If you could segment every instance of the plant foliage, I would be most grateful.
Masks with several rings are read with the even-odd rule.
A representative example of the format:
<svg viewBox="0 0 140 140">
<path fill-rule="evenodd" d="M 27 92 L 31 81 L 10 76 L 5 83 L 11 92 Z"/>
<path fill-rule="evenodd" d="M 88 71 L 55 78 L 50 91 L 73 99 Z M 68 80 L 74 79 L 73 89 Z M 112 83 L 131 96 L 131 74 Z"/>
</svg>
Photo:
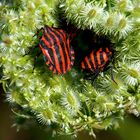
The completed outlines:
<svg viewBox="0 0 140 140">
<path fill-rule="evenodd" d="M 119 124 L 119 121 L 124 119 L 126 114 L 133 114 L 139 117 L 140 111 L 140 4 L 139 0 L 77 0 L 37 0 L 31 0 L 17 1 L 17 0 L 12 3 L 6 2 L 0 2 L 0 52 L 1 80 L 7 99 L 12 106 L 11 106 L 15 115 L 20 118 L 24 118 L 27 120 L 37 120 L 37 122 L 45 127 L 52 127 L 55 133 L 62 134 L 75 134 L 79 131 L 83 130 L 87 130 L 90 134 L 94 135 L 93 130 L 98 129 L 116 128 Z M 41 55 L 37 60 L 34 67 L 34 60 L 39 49 L 39 47 L 27 54 L 39 41 L 36 35 L 37 30 L 46 25 L 59 27 L 58 21 L 62 20 L 55 15 L 60 11 L 67 22 L 72 24 L 79 29 L 84 30 L 90 30 L 100 37 L 105 36 L 112 42 L 116 52 L 113 70 L 114 79 L 116 83 L 111 79 L 110 70 L 100 73 L 93 83 L 90 81 L 83 78 L 80 70 L 73 67 L 72 70 L 64 75 L 56 75 L 51 72 L 45 64 Z"/>
</svg>

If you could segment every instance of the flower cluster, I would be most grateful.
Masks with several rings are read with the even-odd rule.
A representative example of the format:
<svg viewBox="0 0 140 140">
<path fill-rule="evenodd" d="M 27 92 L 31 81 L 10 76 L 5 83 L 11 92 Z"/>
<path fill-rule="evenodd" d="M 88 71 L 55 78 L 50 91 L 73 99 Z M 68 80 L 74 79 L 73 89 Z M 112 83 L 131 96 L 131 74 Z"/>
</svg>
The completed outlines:
<svg viewBox="0 0 140 140">
<path fill-rule="evenodd" d="M 85 130 L 94 135 L 93 130 L 96 129 L 106 129 L 110 127 L 115 128 L 118 126 L 120 120 L 123 120 L 125 115 L 130 113 L 139 116 L 140 112 L 140 42 L 139 38 L 140 34 L 140 5 L 139 0 L 109 0 L 111 1 L 101 0 L 96 1 L 94 0 L 45 0 L 29 0 L 20 1 L 16 0 L 13 4 L 9 4 L 2 2 L 0 5 L 0 69 L 1 79 L 0 79 L 8 101 L 12 106 L 14 114 L 21 118 L 34 120 L 38 120 L 37 122 L 45 127 L 50 126 L 57 133 L 76 134 L 78 131 Z M 113 47 L 116 49 L 115 62 L 113 70 L 114 79 L 116 83 L 111 79 L 110 71 L 102 72 L 94 82 L 94 83 L 83 78 L 80 71 L 73 66 L 72 70 L 64 75 L 56 75 L 51 72 L 45 64 L 43 59 L 41 56 L 37 59 L 35 67 L 34 64 L 34 60 L 36 56 L 36 52 L 39 51 L 39 47 L 35 49 L 30 53 L 26 53 L 38 43 L 38 39 L 35 35 L 38 29 L 46 25 L 57 27 L 59 19 L 55 16 L 59 6 L 59 10 L 66 16 L 66 21 L 71 23 L 78 28 L 83 30 L 88 29 L 101 36 L 105 34 L 114 45 Z"/>
</svg>

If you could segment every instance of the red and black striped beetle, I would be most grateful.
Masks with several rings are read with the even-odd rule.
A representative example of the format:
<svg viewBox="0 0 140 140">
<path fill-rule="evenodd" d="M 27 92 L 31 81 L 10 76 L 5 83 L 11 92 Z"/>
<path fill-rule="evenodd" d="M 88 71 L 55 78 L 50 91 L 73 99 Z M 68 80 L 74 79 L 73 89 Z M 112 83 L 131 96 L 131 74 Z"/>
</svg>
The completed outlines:
<svg viewBox="0 0 140 140">
<path fill-rule="evenodd" d="M 109 47 L 105 47 L 103 48 L 101 47 L 97 49 L 93 49 L 88 56 L 87 55 L 81 63 L 81 68 L 85 70 L 85 71 L 89 71 L 96 75 L 101 71 L 105 70 L 105 69 L 108 65 L 109 63 L 112 59 L 113 53 L 114 53 L 112 49 Z"/>
<path fill-rule="evenodd" d="M 51 27 L 50 27 L 46 25 L 44 28 L 42 37 L 41 38 L 39 44 L 40 47 L 44 56 L 45 61 L 47 65 L 48 65 L 50 70 L 57 74 L 64 74 L 71 69 L 71 68 L 74 63 L 74 59 L 75 59 L 74 55 L 74 51 L 70 43 L 71 43 L 70 35 L 64 30 L 59 28 Z"/>
</svg>

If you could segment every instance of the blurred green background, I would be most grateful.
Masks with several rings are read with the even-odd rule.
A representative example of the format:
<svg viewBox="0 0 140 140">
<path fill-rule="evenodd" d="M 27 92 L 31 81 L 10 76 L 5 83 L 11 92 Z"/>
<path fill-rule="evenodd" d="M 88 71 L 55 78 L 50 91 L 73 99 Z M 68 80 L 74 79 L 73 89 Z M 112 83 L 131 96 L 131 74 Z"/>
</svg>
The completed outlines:
<svg viewBox="0 0 140 140">
<path fill-rule="evenodd" d="M 76 138 L 75 137 L 67 136 L 56 136 L 52 137 L 52 133 L 50 129 L 50 131 L 45 131 L 40 128 L 37 126 L 33 127 L 29 126 L 26 128 L 22 129 L 21 128 L 19 132 L 16 131 L 16 127 L 12 127 L 14 120 L 12 116 L 12 112 L 10 108 L 10 106 L 5 100 L 5 95 L 0 86 L 0 140 L 67 140 L 65 139 L 70 140 L 94 140 L 93 136 L 89 136 L 88 133 L 84 132 L 80 132 Z M 114 130 L 101 131 L 95 132 L 96 136 L 96 140 L 140 140 L 140 121 L 139 119 L 134 117 L 135 116 L 127 116 L 125 120 L 120 124 L 120 128 L 114 131 Z"/>
</svg>

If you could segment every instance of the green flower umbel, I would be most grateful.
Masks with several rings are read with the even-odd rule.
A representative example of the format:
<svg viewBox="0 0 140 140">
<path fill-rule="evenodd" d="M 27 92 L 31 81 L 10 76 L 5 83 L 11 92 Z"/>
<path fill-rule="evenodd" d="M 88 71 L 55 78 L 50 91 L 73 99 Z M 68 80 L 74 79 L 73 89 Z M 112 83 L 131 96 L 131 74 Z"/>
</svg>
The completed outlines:
<svg viewBox="0 0 140 140">
<path fill-rule="evenodd" d="M 93 129 L 107 129 L 108 127 L 115 128 L 119 125 L 119 120 L 122 120 L 126 114 L 133 114 L 139 117 L 140 111 L 140 38 L 140 4 L 139 0 L 122 0 L 116 1 L 112 0 L 108 1 L 104 0 L 95 1 L 91 0 L 57 0 L 53 1 L 49 0 L 25 0 L 23 1 L 16 1 L 12 4 L 0 3 L 0 50 L 1 82 L 7 98 L 7 101 L 11 104 L 14 114 L 21 118 L 34 120 L 45 127 L 52 126 L 55 132 L 61 134 L 75 134 L 79 131 L 86 130 L 94 136 Z M 77 67 L 78 61 L 76 56 L 74 65 L 70 71 L 63 75 L 53 74 L 45 63 L 41 54 L 37 59 L 35 63 L 34 59 L 40 50 L 39 47 L 33 48 L 39 44 L 39 36 L 36 34 L 39 29 L 45 25 L 57 27 L 61 27 L 63 26 L 62 21 L 66 19 L 67 24 L 70 23 L 76 28 L 84 34 L 85 30 L 93 33 L 94 35 L 91 34 L 91 41 L 100 43 L 106 37 L 111 42 L 112 46 L 116 52 L 114 56 L 113 72 L 114 82 L 111 78 L 110 70 L 100 73 L 94 81 L 87 80 L 84 78 L 82 70 Z M 83 42 L 79 35 L 76 39 L 76 42 L 78 39 L 78 45 L 74 48 L 76 49 L 83 50 L 78 52 L 79 55 L 86 54 L 86 50 L 89 42 Z M 63 14 L 62 20 L 56 15 Z M 96 47 L 96 45 L 91 45 L 91 47 Z M 99 40 L 96 40 L 96 35 Z"/>
</svg>

